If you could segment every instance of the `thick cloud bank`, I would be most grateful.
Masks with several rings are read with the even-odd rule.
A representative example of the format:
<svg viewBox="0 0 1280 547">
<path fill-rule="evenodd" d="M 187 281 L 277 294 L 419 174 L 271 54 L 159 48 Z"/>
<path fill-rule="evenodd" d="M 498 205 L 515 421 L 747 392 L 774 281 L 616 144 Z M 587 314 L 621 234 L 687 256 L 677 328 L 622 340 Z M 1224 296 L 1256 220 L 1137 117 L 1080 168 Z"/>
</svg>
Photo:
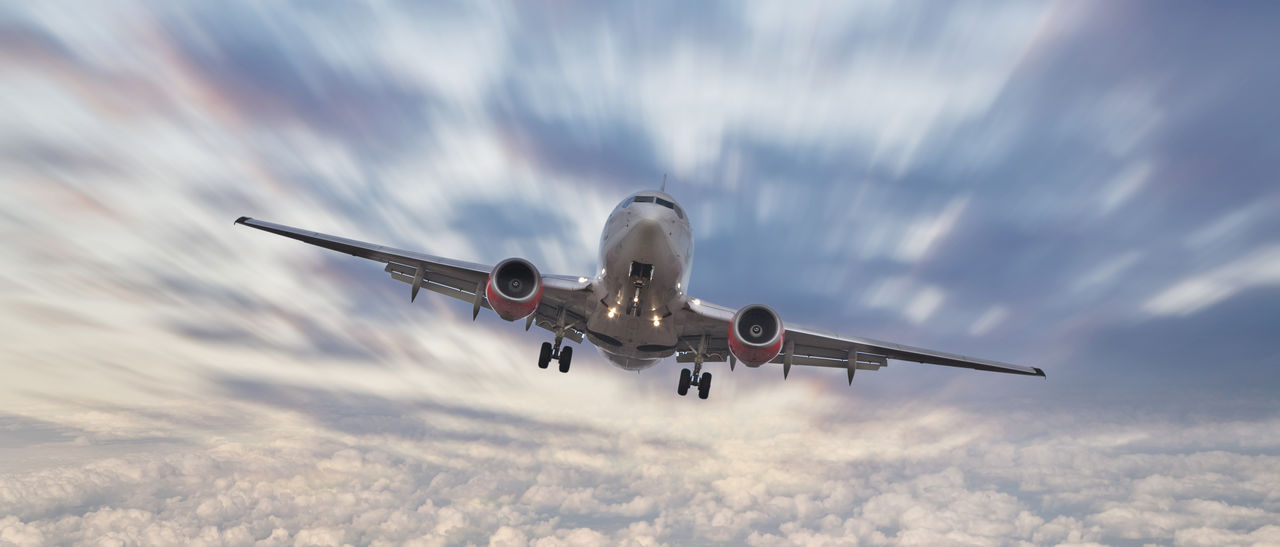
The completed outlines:
<svg viewBox="0 0 1280 547">
<path fill-rule="evenodd" d="M 1280 416 L 1233 420 L 1171 420 L 1009 409 L 994 416 L 972 407 L 833 402 L 825 395 L 759 416 L 746 409 L 759 398 L 706 410 L 675 409 L 627 419 L 542 420 L 462 406 L 237 381 L 228 383 L 228 393 L 263 397 L 263 402 L 227 401 L 221 406 L 242 411 L 234 417 L 188 416 L 155 408 L 145 413 L 106 410 L 68 416 L 66 425 L 44 424 L 48 438 L 26 448 L 52 457 L 0 475 L 0 541 L 25 545 L 68 543 L 286 545 L 466 543 L 504 545 L 707 543 L 746 544 L 1141 544 L 1215 545 L 1280 543 Z M 574 411 L 604 411 L 587 404 L 568 404 Z"/>
</svg>

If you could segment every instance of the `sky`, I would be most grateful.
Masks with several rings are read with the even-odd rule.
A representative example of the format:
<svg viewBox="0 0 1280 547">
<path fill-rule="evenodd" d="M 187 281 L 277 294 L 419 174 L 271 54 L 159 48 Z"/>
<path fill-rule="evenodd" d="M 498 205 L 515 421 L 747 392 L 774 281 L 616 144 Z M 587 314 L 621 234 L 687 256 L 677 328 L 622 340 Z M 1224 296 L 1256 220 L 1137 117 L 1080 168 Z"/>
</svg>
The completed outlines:
<svg viewBox="0 0 1280 547">
<path fill-rule="evenodd" d="M 31 2 L 0 7 L 0 544 L 383 545 L 807 544 L 1176 545 L 1280 544 L 1280 150 L 1276 3 L 1072 2 L 647 2 L 643 3 Z M 1040 367 L 1046 380 L 896 362 L 846 384 L 843 371 L 709 366 L 716 378 L 712 399 L 678 398 L 673 360 L 637 374 L 621 371 L 582 347 L 568 375 L 535 367 L 538 345 L 550 337 L 431 293 L 416 301 L 377 264 L 231 224 L 242 215 L 483 264 L 523 256 L 549 274 L 592 273 L 605 216 L 628 193 L 657 187 L 663 177 L 692 222 L 696 245 L 690 294 L 726 306 L 770 304 L 787 323 Z"/>
</svg>

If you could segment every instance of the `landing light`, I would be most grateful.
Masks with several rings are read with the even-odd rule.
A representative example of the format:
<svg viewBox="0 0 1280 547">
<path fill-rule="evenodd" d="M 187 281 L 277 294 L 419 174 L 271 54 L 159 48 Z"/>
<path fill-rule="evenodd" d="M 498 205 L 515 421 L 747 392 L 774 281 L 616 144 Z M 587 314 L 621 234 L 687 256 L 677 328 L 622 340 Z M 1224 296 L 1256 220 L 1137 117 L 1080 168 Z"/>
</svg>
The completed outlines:
<svg viewBox="0 0 1280 547">
<path fill-rule="evenodd" d="M 607 317 L 611 319 L 615 317 L 617 313 L 616 308 L 611 307 L 608 311 L 607 316 Z"/>
<path fill-rule="evenodd" d="M 585 283 L 589 280 L 585 277 L 579 277 L 578 280 L 579 283 Z"/>
<path fill-rule="evenodd" d="M 692 304 L 697 305 L 701 305 L 701 303 L 700 299 L 696 298 L 695 298 L 691 300 Z"/>
<path fill-rule="evenodd" d="M 656 315 L 653 320 L 653 323 L 654 327 L 660 327 L 660 318 Z"/>
</svg>

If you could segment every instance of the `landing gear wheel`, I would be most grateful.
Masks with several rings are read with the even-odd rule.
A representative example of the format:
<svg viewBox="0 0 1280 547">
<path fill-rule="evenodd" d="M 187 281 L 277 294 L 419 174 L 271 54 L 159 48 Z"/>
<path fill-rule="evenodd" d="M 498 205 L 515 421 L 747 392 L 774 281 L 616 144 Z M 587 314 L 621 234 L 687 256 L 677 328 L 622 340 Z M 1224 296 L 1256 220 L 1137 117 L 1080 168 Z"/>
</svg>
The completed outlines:
<svg viewBox="0 0 1280 547">
<path fill-rule="evenodd" d="M 538 366 L 543 369 L 547 368 L 551 360 L 552 350 L 552 345 L 548 342 L 544 342 L 541 346 L 538 362 Z"/>
<path fill-rule="evenodd" d="M 569 370 L 573 352 L 572 347 L 568 347 L 566 346 L 560 350 L 559 360 L 559 371 L 566 374 Z"/>
<path fill-rule="evenodd" d="M 699 398 L 704 400 L 708 398 L 711 385 L 711 373 L 703 373 L 698 383 L 698 394 Z"/>
<path fill-rule="evenodd" d="M 677 392 L 681 396 L 686 396 L 692 380 L 691 372 L 687 369 L 682 369 L 679 380 Z"/>
</svg>

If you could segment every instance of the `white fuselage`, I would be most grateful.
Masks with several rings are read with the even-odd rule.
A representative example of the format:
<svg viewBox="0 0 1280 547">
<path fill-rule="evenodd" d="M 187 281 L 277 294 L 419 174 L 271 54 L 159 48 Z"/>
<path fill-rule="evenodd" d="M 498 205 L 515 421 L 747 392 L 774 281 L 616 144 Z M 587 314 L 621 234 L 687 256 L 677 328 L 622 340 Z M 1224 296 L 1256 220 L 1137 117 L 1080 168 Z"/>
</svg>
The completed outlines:
<svg viewBox="0 0 1280 547">
<path fill-rule="evenodd" d="M 615 208 L 605 224 L 600 244 L 599 269 L 594 283 L 595 301 L 587 322 L 587 337 L 612 364 L 627 370 L 644 369 L 673 354 L 677 345 L 678 327 L 670 316 L 685 305 L 693 251 L 692 231 L 687 216 L 669 195 L 655 191 L 644 191 L 630 196 Z"/>
</svg>

